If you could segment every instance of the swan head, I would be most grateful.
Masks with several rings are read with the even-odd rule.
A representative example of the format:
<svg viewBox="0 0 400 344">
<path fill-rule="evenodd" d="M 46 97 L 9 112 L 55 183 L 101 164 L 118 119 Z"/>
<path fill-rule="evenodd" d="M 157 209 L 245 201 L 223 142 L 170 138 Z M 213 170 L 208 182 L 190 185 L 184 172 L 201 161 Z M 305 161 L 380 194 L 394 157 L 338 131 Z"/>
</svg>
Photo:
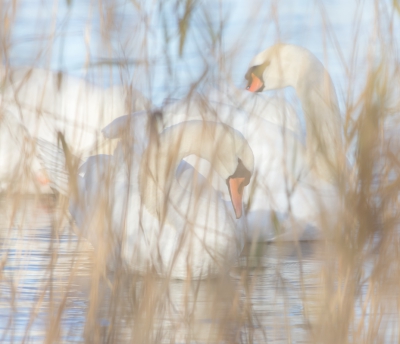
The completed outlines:
<svg viewBox="0 0 400 344">
<path fill-rule="evenodd" d="M 167 128 L 161 133 L 156 145 L 150 144 L 147 150 L 147 159 L 142 163 L 141 172 L 141 186 L 146 206 L 150 209 L 162 209 L 165 205 L 164 199 L 171 187 L 177 167 L 182 159 L 190 155 L 194 155 L 209 161 L 214 171 L 225 181 L 229 191 L 236 218 L 240 218 L 242 214 L 242 199 L 244 187 L 249 184 L 254 165 L 254 158 L 252 150 L 243 135 L 229 126 L 221 123 L 202 121 L 187 121 Z M 160 193 L 156 198 L 149 188 L 154 182 L 157 184 L 156 188 Z"/>
<path fill-rule="evenodd" d="M 319 60 L 306 49 L 299 46 L 284 44 L 277 44 L 256 55 L 251 61 L 247 72 L 245 76 L 247 83 L 246 89 L 252 92 L 259 92 L 283 88 L 291 86 L 297 89 L 300 85 L 298 84 L 303 80 L 302 75 L 309 74 L 316 75 L 315 68 L 319 68 L 322 66 Z"/>
</svg>

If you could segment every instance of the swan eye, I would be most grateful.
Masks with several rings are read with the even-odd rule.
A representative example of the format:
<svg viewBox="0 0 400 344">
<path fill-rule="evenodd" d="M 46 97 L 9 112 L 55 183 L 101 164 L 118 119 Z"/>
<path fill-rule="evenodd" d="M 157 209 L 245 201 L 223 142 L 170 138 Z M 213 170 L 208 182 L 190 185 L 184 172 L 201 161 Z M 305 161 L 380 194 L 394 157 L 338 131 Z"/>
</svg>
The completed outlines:
<svg viewBox="0 0 400 344">
<path fill-rule="evenodd" d="M 261 78 L 258 77 L 252 73 L 251 76 L 252 77 L 251 80 L 250 79 L 246 88 L 248 90 L 251 92 L 261 92 L 264 88 L 264 83 Z"/>
</svg>

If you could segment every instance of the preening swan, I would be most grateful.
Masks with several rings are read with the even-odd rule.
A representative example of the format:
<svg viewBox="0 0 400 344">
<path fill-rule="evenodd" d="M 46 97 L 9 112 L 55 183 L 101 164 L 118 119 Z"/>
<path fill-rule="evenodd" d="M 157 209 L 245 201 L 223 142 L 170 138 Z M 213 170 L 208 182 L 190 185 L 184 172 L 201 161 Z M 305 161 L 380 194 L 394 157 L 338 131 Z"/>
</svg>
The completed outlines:
<svg viewBox="0 0 400 344">
<path fill-rule="evenodd" d="M 229 267 L 240 252 L 243 242 L 242 233 L 236 229 L 236 218 L 241 217 L 243 188 L 249 183 L 253 168 L 253 154 L 244 137 L 237 131 L 224 124 L 201 121 L 188 121 L 166 128 L 155 140 L 151 140 L 144 152 L 139 158 L 125 156 L 123 163 L 118 156 L 107 156 L 91 157 L 84 168 L 84 177 L 77 176 L 78 195 L 72 195 L 70 209 L 71 213 L 83 231 L 87 231 L 96 217 L 96 208 L 106 199 L 110 207 L 111 226 L 122 243 L 121 254 L 124 262 L 133 270 L 144 270 L 152 268 L 162 275 L 174 278 L 201 278 L 220 272 Z M 225 182 L 231 198 L 231 204 L 228 208 L 222 198 L 200 175 L 199 183 L 195 176 L 190 187 L 183 188 L 174 177 L 181 160 L 192 153 L 209 161 L 213 168 Z M 41 147 L 44 165 L 48 167 L 50 176 L 57 180 L 56 169 L 52 168 L 54 162 L 46 151 L 50 146 L 42 142 Z M 107 131 L 114 139 L 121 132 L 108 127 Z M 96 245 L 96 233 L 85 233 L 95 245 Z M 116 126 L 121 124 L 122 119 L 115 122 Z M 126 115 L 125 120 L 133 119 Z"/>
</svg>

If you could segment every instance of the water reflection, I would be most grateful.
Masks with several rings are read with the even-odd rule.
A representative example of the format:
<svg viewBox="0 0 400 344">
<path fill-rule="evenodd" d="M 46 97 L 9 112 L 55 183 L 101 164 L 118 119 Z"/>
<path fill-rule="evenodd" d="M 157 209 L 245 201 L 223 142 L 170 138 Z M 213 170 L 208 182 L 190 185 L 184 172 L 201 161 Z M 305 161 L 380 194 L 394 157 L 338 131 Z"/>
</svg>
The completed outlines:
<svg viewBox="0 0 400 344">
<path fill-rule="evenodd" d="M 314 243 L 260 245 L 256 247 L 246 247 L 237 266 L 229 275 L 202 281 L 168 281 L 150 273 L 146 276 L 141 276 L 119 269 L 105 274 L 96 264 L 94 251 L 88 243 L 75 235 L 67 218 L 58 226 L 54 226 L 57 218 L 52 206 L 42 200 L 25 200 L 18 203 L 18 211 L 14 211 L 12 202 L 3 200 L 1 204 L 1 255 L 2 273 L 0 283 L 1 298 L 0 309 L 0 342 L 24 341 L 40 343 L 49 340 L 64 342 L 130 342 L 134 339 L 134 343 L 214 343 L 218 342 L 259 343 L 270 342 L 307 341 L 310 326 L 305 316 L 304 301 L 316 292 L 319 265 L 318 252 Z"/>
</svg>

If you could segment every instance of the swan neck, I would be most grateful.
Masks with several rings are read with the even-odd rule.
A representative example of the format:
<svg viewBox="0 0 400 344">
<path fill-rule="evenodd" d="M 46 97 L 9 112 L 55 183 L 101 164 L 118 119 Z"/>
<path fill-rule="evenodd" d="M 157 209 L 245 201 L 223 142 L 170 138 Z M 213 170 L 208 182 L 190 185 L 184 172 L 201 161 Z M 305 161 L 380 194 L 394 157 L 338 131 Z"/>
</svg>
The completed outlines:
<svg viewBox="0 0 400 344">
<path fill-rule="evenodd" d="M 217 123 L 205 125 L 203 121 L 190 121 L 182 124 L 171 127 L 167 129 L 160 135 L 158 139 L 150 143 L 141 165 L 141 169 L 139 177 L 140 189 L 142 201 L 149 211 L 163 220 L 167 219 L 167 212 L 180 211 L 184 208 L 186 209 L 189 202 L 185 202 L 190 198 L 190 193 L 179 186 L 175 179 L 175 173 L 180 162 L 185 157 L 193 154 L 199 157 L 210 161 L 216 171 L 221 177 L 226 179 L 229 175 L 230 170 L 234 171 L 235 167 L 233 163 L 237 163 L 237 158 L 233 158 L 225 153 L 222 146 L 229 146 L 231 142 L 226 134 L 226 128 L 216 124 Z M 172 214 L 168 214 L 168 218 L 171 218 Z M 170 200 L 174 203 L 170 206 Z"/>
<path fill-rule="evenodd" d="M 180 161 L 189 154 L 181 149 L 173 152 L 174 153 L 165 155 L 165 149 L 161 146 L 165 145 L 162 139 L 150 143 L 141 164 L 141 168 L 139 176 L 139 180 L 141 199 L 146 208 L 163 223 L 166 219 L 167 203 L 169 198 L 172 194 L 172 189 L 179 185 L 176 182 L 173 186 L 174 174 Z"/>
<path fill-rule="evenodd" d="M 317 78 L 297 88 L 297 93 L 300 99 L 305 118 L 307 135 L 306 138 L 306 146 L 307 156 L 310 166 L 314 166 L 318 174 L 328 179 L 332 179 L 332 175 L 339 167 L 339 160 L 342 156 L 342 130 L 341 119 L 337 97 L 333 84 L 328 73 L 324 70 L 322 74 Z"/>
</svg>

